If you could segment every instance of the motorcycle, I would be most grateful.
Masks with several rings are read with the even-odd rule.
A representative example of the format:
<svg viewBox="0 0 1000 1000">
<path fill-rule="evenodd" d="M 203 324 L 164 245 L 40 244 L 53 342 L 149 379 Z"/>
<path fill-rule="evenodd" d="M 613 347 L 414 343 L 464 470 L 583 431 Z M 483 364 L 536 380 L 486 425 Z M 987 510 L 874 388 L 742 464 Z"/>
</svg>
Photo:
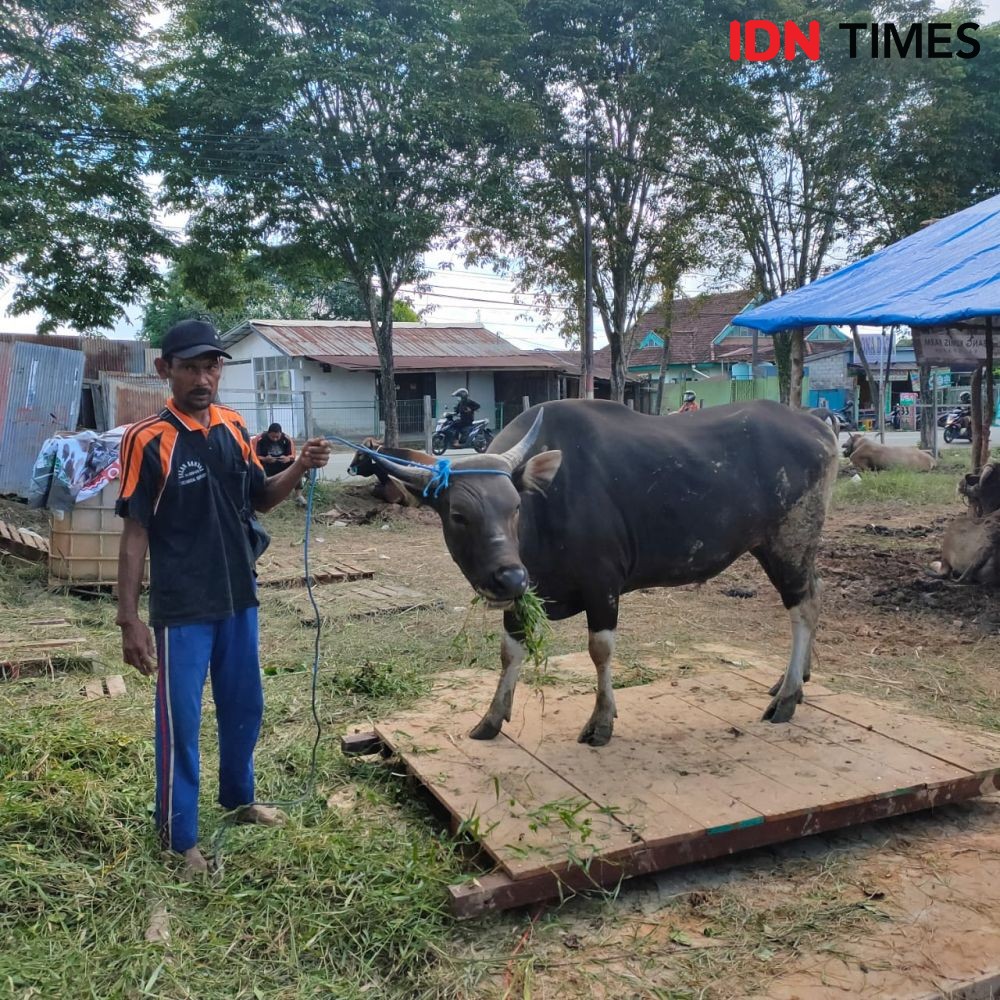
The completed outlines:
<svg viewBox="0 0 1000 1000">
<path fill-rule="evenodd" d="M 453 411 L 447 411 L 437 422 L 431 441 L 433 454 L 442 455 L 448 448 L 471 446 L 478 454 L 486 451 L 493 439 L 493 434 L 486 419 L 477 420 L 465 427 L 458 427 L 457 416 Z"/>
<path fill-rule="evenodd" d="M 971 416 L 965 409 L 951 411 L 947 416 L 945 423 L 943 436 L 945 443 L 949 444 L 956 440 L 967 440 L 971 442 L 972 434 Z"/>
<path fill-rule="evenodd" d="M 832 411 L 836 416 L 840 425 L 840 431 L 845 432 L 853 432 L 857 430 L 854 420 L 854 406 L 851 404 L 847 404 L 841 408 Z"/>
</svg>

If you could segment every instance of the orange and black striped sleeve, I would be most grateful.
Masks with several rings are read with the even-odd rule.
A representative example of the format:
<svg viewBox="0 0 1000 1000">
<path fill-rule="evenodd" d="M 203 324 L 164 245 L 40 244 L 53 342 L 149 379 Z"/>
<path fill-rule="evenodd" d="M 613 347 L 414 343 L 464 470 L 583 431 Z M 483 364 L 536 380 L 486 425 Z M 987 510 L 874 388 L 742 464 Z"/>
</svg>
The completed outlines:
<svg viewBox="0 0 1000 1000">
<path fill-rule="evenodd" d="M 231 408 L 219 405 L 217 408 L 224 422 L 241 447 L 243 458 L 248 466 L 250 498 L 255 501 L 262 498 L 266 485 L 266 476 L 258 452 L 260 441 L 263 436 L 259 435 L 252 439 L 241 415 Z"/>
<path fill-rule="evenodd" d="M 148 529 L 170 465 L 170 445 L 176 434 L 172 426 L 158 416 L 131 424 L 123 436 L 120 448 L 120 491 L 115 511 L 119 517 L 134 519 Z M 164 445 L 168 450 L 164 455 Z"/>
</svg>

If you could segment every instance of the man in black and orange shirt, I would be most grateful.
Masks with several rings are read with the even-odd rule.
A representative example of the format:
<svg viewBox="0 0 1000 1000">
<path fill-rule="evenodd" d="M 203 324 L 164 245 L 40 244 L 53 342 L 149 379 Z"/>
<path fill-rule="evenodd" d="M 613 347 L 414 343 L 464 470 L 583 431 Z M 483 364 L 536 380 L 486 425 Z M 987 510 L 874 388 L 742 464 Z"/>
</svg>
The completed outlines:
<svg viewBox="0 0 1000 1000">
<path fill-rule="evenodd" d="M 274 421 L 268 428 L 266 432 L 255 439 L 255 450 L 267 477 L 279 474 L 287 468 L 295 459 L 295 446 L 293 441 L 284 433 L 280 424 Z M 305 506 L 305 500 L 301 495 L 301 482 L 295 489 L 296 503 L 300 506 Z"/>
<path fill-rule="evenodd" d="M 326 465 L 330 448 L 323 439 L 308 440 L 301 453 L 281 474 L 267 478 L 251 446 L 247 429 L 239 413 L 214 403 L 226 353 L 213 326 L 193 319 L 176 325 L 166 333 L 156 365 L 160 377 L 170 382 L 171 396 L 161 413 L 130 426 L 121 445 L 122 488 L 116 511 L 124 520 L 119 559 L 119 612 L 124 660 L 146 675 L 156 674 L 156 823 L 166 847 L 183 855 L 188 874 L 207 871 L 207 863 L 197 844 L 199 772 L 199 739 L 202 693 L 209 670 L 218 723 L 220 773 L 219 802 L 241 821 L 274 824 L 282 817 L 274 810 L 254 804 L 253 756 L 263 712 L 258 645 L 255 551 L 260 542 L 252 511 L 266 511 L 288 497 L 308 470 Z M 139 617 L 138 603 L 147 547 L 150 555 L 150 630 Z"/>
</svg>

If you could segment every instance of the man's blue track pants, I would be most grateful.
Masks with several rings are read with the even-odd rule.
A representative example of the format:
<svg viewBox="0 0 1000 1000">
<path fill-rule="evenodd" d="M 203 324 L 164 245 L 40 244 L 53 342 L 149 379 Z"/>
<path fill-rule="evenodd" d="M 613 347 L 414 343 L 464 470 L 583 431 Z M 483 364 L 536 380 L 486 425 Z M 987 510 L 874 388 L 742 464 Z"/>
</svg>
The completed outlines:
<svg viewBox="0 0 1000 1000">
<path fill-rule="evenodd" d="M 254 798 L 253 753 L 259 734 L 263 710 L 263 697 L 259 665 L 257 607 L 251 607 L 219 621 L 155 629 L 158 665 L 155 717 L 156 796 L 155 823 L 165 846 L 181 853 L 197 844 L 200 758 L 199 743 L 203 689 L 209 671 L 217 718 L 220 768 L 218 802 L 227 810 L 251 803 Z"/>
</svg>

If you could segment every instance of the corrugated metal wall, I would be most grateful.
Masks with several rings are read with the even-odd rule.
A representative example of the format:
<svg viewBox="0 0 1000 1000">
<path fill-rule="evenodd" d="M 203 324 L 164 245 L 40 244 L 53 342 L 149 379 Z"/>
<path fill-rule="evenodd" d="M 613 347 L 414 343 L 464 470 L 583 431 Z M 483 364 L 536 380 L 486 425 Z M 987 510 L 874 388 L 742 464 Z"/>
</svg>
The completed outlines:
<svg viewBox="0 0 1000 1000">
<path fill-rule="evenodd" d="M 99 380 L 104 422 L 108 429 L 124 424 L 129 424 L 153 415 L 162 410 L 169 393 L 169 384 L 157 377 L 138 375 L 132 376 L 102 372 Z"/>
<path fill-rule="evenodd" d="M 7 387 L 0 411 L 0 494 L 10 493 L 26 497 L 36 456 L 44 440 L 61 431 L 76 431 L 85 360 L 83 352 L 33 343 L 0 343 L 0 383 Z"/>
<path fill-rule="evenodd" d="M 0 343 L 27 343 L 73 350 L 82 351 L 85 357 L 84 379 L 97 380 L 100 371 L 155 375 L 154 358 L 159 356 L 159 350 L 150 348 L 146 341 L 115 340 L 99 337 L 83 337 L 79 336 L 0 334 Z"/>
</svg>

